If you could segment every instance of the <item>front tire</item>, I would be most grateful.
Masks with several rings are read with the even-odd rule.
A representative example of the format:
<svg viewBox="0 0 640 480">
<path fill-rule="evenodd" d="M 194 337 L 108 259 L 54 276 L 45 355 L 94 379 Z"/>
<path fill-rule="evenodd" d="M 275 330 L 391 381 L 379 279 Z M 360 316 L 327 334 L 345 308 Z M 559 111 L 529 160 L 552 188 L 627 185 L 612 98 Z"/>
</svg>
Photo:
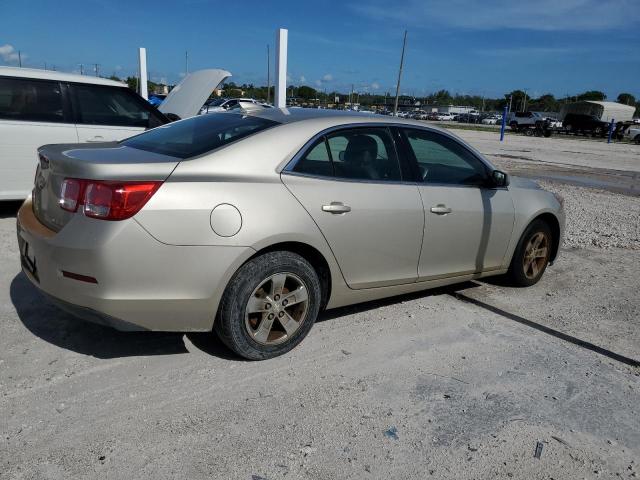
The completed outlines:
<svg viewBox="0 0 640 480">
<path fill-rule="evenodd" d="M 536 220 L 531 223 L 522 236 L 513 256 L 507 275 L 510 284 L 519 287 L 525 287 L 534 285 L 540 280 L 548 265 L 550 257 L 552 241 L 552 234 L 548 224 L 541 220 Z"/>
<path fill-rule="evenodd" d="M 259 360 L 271 358 L 284 354 L 299 344 L 310 331 L 317 317 L 321 302 L 321 288 L 317 273 L 308 261 L 293 252 L 283 251 L 267 252 L 247 262 L 235 274 L 226 289 L 221 302 L 214 328 L 220 339 L 233 351 L 246 359 Z"/>
</svg>

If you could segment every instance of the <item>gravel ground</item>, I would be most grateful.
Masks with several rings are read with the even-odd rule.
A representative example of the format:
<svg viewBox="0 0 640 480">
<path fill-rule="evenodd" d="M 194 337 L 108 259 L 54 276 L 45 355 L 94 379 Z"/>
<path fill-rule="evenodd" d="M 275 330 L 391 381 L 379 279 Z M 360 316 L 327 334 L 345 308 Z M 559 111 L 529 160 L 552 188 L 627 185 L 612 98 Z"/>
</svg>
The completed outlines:
<svg viewBox="0 0 640 480">
<path fill-rule="evenodd" d="M 525 289 L 506 288 L 497 281 L 478 282 L 325 312 L 302 345 L 283 357 L 256 363 L 236 359 L 212 335 L 200 334 L 123 333 L 76 320 L 46 303 L 20 272 L 15 237 L 15 207 L 0 207 L 0 479 L 210 478 L 260 480 L 291 478 L 327 479 L 400 478 L 515 478 L 528 479 L 638 478 L 640 467 L 640 369 L 628 364 L 640 359 L 640 257 L 637 197 L 549 182 L 544 187 L 563 194 L 568 215 L 566 241 L 559 258 L 538 285 Z"/>
<path fill-rule="evenodd" d="M 565 209 L 567 218 L 566 233 L 564 241 L 564 248 L 589 247 L 604 248 L 640 249 L 640 197 L 632 197 L 599 190 L 590 189 L 549 182 L 538 182 L 547 190 L 561 194 L 565 200 Z"/>
</svg>

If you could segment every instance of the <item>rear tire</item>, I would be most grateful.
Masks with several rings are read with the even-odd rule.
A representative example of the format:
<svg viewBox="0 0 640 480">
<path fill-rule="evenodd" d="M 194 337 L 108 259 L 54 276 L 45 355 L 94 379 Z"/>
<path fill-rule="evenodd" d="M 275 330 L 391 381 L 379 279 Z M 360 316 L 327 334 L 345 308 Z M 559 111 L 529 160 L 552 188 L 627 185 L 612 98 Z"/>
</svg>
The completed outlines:
<svg viewBox="0 0 640 480">
<path fill-rule="evenodd" d="M 634 142 L 636 145 L 640 145 L 640 134 L 639 134 L 634 138 Z"/>
<path fill-rule="evenodd" d="M 549 262 L 553 237 L 550 228 L 547 223 L 541 220 L 534 220 L 527 228 L 523 234 L 515 251 L 506 277 L 510 284 L 517 287 L 524 287 L 531 286 L 537 283 L 544 273 Z"/>
<path fill-rule="evenodd" d="M 299 255 L 288 251 L 267 252 L 247 262 L 234 275 L 226 289 L 219 308 L 214 328 L 221 341 L 237 354 L 249 360 L 262 360 L 282 355 L 297 346 L 310 331 L 317 317 L 321 302 L 321 288 L 317 273 L 308 261 Z"/>
</svg>

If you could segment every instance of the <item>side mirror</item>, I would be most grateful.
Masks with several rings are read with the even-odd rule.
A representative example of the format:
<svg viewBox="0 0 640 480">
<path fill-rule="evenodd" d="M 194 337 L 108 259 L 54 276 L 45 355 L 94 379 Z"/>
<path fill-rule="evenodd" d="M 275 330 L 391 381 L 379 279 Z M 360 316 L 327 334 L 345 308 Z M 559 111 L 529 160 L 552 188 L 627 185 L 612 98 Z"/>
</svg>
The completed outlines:
<svg viewBox="0 0 640 480">
<path fill-rule="evenodd" d="M 494 170 L 491 175 L 491 182 L 493 187 L 505 187 L 509 185 L 509 177 L 507 173 L 498 170 Z"/>
</svg>

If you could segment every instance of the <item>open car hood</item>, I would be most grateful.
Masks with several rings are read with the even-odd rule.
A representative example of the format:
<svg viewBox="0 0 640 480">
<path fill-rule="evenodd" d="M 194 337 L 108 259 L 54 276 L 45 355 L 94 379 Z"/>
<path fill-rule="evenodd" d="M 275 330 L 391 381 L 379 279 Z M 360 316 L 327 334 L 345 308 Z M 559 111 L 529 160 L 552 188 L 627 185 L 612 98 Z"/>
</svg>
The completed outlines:
<svg viewBox="0 0 640 480">
<path fill-rule="evenodd" d="M 179 84 L 174 87 L 158 109 L 165 115 L 172 114 L 176 115 L 181 118 L 186 118 L 195 116 L 215 88 L 226 79 L 231 76 L 230 72 L 219 69 L 206 69 L 193 72 L 185 77 Z"/>
</svg>

